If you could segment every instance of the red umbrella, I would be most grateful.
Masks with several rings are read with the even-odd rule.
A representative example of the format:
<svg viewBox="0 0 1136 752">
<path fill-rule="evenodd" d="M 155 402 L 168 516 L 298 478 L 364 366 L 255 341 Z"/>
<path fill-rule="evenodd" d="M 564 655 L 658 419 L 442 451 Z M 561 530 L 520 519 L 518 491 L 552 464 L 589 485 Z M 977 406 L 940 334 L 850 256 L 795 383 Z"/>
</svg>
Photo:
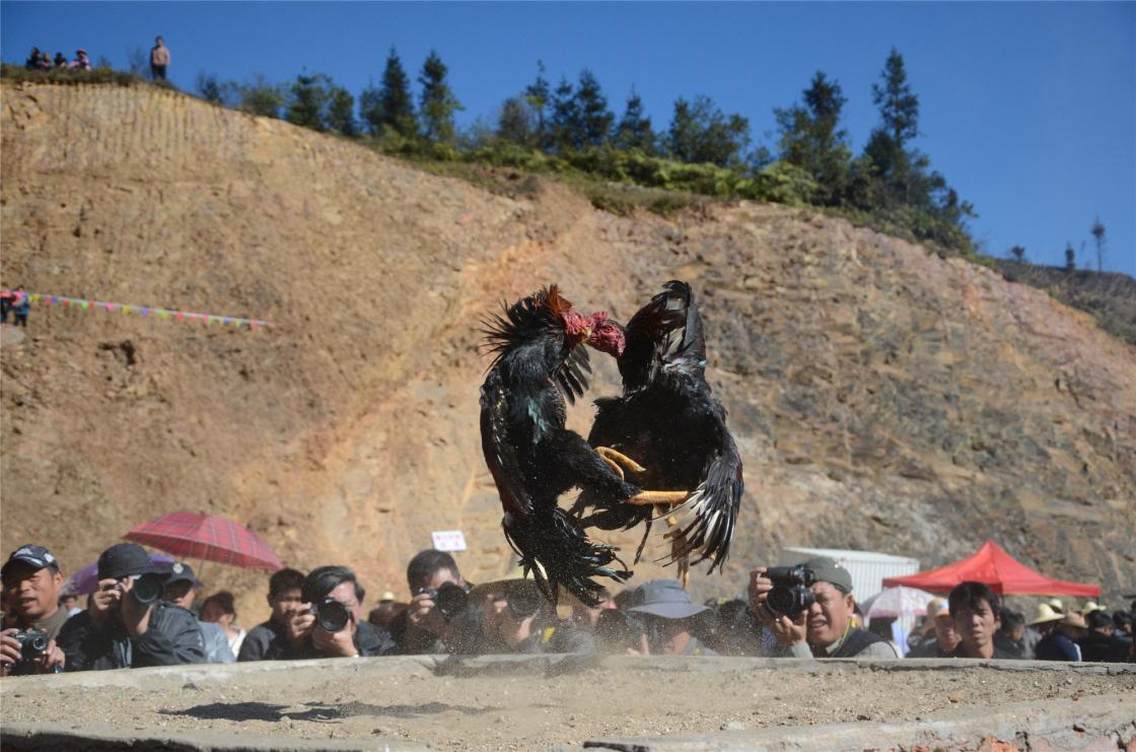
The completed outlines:
<svg viewBox="0 0 1136 752">
<path fill-rule="evenodd" d="M 174 512 L 137 526 L 122 537 L 127 540 L 157 548 L 179 557 L 205 560 L 247 568 L 274 571 L 284 568 L 282 562 L 264 540 L 243 526 L 225 517 L 188 512 Z"/>
</svg>

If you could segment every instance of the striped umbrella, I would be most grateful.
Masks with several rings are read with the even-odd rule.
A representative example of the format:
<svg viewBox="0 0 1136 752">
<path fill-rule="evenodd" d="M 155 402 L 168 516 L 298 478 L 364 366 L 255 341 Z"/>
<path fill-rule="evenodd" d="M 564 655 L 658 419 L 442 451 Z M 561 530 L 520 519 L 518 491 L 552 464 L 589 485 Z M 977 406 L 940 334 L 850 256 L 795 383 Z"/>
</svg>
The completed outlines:
<svg viewBox="0 0 1136 752">
<path fill-rule="evenodd" d="M 211 561 L 245 568 L 275 571 L 283 568 L 282 562 L 265 541 L 245 527 L 225 517 L 183 511 L 168 514 L 136 527 L 124 535 L 123 539 L 156 548 L 184 559 L 190 558 Z"/>
</svg>

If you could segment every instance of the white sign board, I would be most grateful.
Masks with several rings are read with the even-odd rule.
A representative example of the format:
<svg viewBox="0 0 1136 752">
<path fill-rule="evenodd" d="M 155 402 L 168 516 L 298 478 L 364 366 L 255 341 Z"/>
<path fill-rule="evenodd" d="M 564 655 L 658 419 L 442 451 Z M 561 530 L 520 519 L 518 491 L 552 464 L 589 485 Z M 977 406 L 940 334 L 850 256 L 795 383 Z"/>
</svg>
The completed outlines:
<svg viewBox="0 0 1136 752">
<path fill-rule="evenodd" d="M 451 531 L 433 531 L 432 536 L 433 546 L 435 550 L 448 552 L 459 551 L 465 551 L 467 547 L 464 535 L 461 530 L 453 530 Z"/>
</svg>

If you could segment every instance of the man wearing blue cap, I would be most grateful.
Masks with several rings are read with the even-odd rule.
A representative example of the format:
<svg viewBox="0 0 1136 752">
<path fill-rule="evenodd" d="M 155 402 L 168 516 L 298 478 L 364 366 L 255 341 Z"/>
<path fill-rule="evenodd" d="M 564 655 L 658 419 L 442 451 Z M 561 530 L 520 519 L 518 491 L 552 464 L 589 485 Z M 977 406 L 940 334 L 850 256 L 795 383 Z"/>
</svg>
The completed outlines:
<svg viewBox="0 0 1136 752">
<path fill-rule="evenodd" d="M 694 604 L 679 582 L 672 579 L 660 579 L 646 582 L 632 592 L 627 610 L 638 615 L 643 620 L 646 633 L 642 653 L 647 654 L 701 656 L 718 655 L 692 634 L 696 617 L 709 610 L 706 606 Z"/>
<path fill-rule="evenodd" d="M 121 543 L 106 549 L 98 559 L 98 588 L 90 597 L 87 610 L 70 619 L 60 632 L 59 643 L 66 656 L 65 671 L 74 671 L 198 663 L 205 662 L 205 652 L 202 633 L 193 614 L 184 609 L 161 600 L 165 577 L 157 569 L 143 548 L 134 543 Z"/>
</svg>

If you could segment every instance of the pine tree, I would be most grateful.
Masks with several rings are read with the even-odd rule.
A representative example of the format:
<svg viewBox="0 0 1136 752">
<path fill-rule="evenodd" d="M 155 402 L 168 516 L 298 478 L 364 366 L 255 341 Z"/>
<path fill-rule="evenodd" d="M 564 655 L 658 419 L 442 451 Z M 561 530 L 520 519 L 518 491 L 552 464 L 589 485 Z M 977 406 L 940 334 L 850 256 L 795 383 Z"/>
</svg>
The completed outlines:
<svg viewBox="0 0 1136 752">
<path fill-rule="evenodd" d="M 810 87 L 803 92 L 804 105 L 774 110 L 780 133 L 781 160 L 805 169 L 820 186 L 820 201 L 832 205 L 839 203 L 845 192 L 851 168 L 851 152 L 846 131 L 838 127 L 842 108 L 847 101 L 838 82 L 828 80 L 823 72 L 818 71 L 812 80 Z"/>
<path fill-rule="evenodd" d="M 345 88 L 337 86 L 331 88 L 327 110 L 326 124 L 328 129 L 345 136 L 352 137 L 357 136 L 359 131 L 354 109 L 355 105 L 354 98 Z"/>
<path fill-rule="evenodd" d="M 908 84 L 903 58 L 893 46 L 885 63 L 885 68 L 881 74 L 882 84 L 872 84 L 873 103 L 880 109 L 883 127 L 899 149 L 903 149 L 909 141 L 918 135 L 919 100 Z"/>
<path fill-rule="evenodd" d="M 1066 271 L 1070 272 L 1074 271 L 1076 267 L 1075 256 L 1075 251 L 1073 246 L 1068 242 L 1065 251 L 1065 267 Z"/>
<path fill-rule="evenodd" d="M 691 103 L 682 98 L 676 100 L 667 139 L 667 152 L 673 159 L 693 163 L 710 163 L 724 167 L 737 167 L 742 165 L 750 138 L 748 119 L 737 114 L 725 115 L 707 96 L 697 96 Z"/>
<path fill-rule="evenodd" d="M 620 149 L 637 149 L 649 155 L 654 155 L 656 147 L 655 143 L 656 137 L 653 130 L 650 118 L 645 116 L 642 100 L 633 88 L 626 102 L 624 113 L 616 129 L 614 141 Z"/>
<path fill-rule="evenodd" d="M 549 120 L 549 145 L 551 149 L 561 152 L 579 147 L 577 139 L 581 129 L 581 118 L 578 107 L 578 101 L 574 94 L 573 86 L 563 77 L 554 91 L 551 103 L 551 112 Z"/>
<path fill-rule="evenodd" d="M 539 136 L 534 132 L 533 115 L 531 109 L 524 99 L 514 97 L 505 101 L 501 108 L 495 133 L 500 139 L 522 145 L 531 145 Z"/>
<path fill-rule="evenodd" d="M 324 117 L 329 95 L 330 79 L 324 74 L 315 74 L 309 75 L 300 73 L 289 90 L 289 96 L 285 112 L 285 119 L 293 124 L 321 131 L 326 129 Z"/>
<path fill-rule="evenodd" d="M 1026 253 L 1024 246 L 1019 245 L 1015 245 L 1010 248 L 1010 253 L 1017 262 L 1021 263 L 1025 261 Z"/>
<path fill-rule="evenodd" d="M 904 61 L 896 49 L 892 48 L 881 74 L 881 82 L 872 86 L 873 103 L 880 109 L 881 126 L 872 132 L 864 152 L 871 158 L 875 172 L 884 183 L 888 195 L 895 201 L 908 205 L 931 202 L 919 200 L 921 192 L 916 184 L 923 175 L 929 160 L 924 156 L 907 150 L 906 144 L 918 135 L 919 101 L 908 84 Z"/>
<path fill-rule="evenodd" d="M 453 93 L 446 81 L 447 68 L 436 51 L 432 50 L 425 62 L 418 80 L 422 87 L 420 99 L 420 111 L 423 133 L 426 139 L 436 142 L 453 143 L 455 135 L 454 112 L 464 109 Z"/>
<path fill-rule="evenodd" d="M 524 89 L 524 100 L 532 110 L 536 117 L 536 136 L 538 145 L 542 148 L 548 148 L 548 131 L 546 121 L 546 111 L 551 98 L 551 87 L 545 76 L 545 67 L 542 61 L 538 60 L 538 74 L 534 82 Z"/>
<path fill-rule="evenodd" d="M 610 140 L 614 116 L 608 108 L 606 98 L 603 94 L 599 82 L 590 70 L 584 69 L 580 74 L 575 94 L 580 120 L 580 130 L 575 140 L 579 146 L 601 146 Z"/>
<path fill-rule="evenodd" d="M 372 134 L 381 135 L 386 127 L 405 137 L 411 137 L 417 135 L 417 127 L 412 99 L 409 87 L 409 79 L 393 46 L 389 51 L 384 70 L 381 85 L 377 88 L 370 86 L 360 95 L 360 108 L 368 129 Z"/>
</svg>

